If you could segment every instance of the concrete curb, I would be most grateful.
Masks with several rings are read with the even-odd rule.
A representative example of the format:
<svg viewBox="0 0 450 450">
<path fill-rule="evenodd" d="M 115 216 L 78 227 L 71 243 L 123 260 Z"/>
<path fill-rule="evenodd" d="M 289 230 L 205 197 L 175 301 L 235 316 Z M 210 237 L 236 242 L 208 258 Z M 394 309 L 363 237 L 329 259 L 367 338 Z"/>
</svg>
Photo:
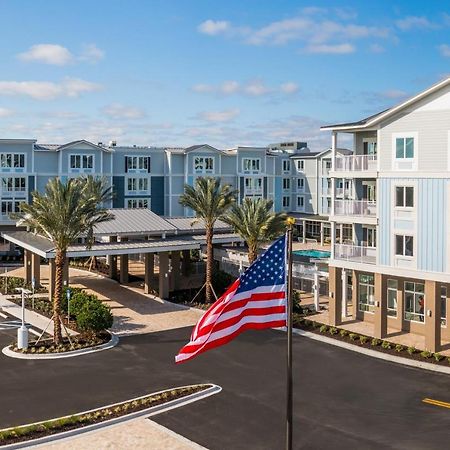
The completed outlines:
<svg viewBox="0 0 450 450">
<path fill-rule="evenodd" d="M 36 354 L 27 354 L 15 352 L 10 349 L 10 346 L 4 347 L 1 352 L 6 356 L 13 358 L 25 360 L 50 360 L 73 357 L 94 353 L 113 348 L 119 343 L 119 337 L 111 332 L 111 337 L 110 341 L 100 345 L 93 347 L 60 353 Z"/>
<path fill-rule="evenodd" d="M 98 430 L 115 426 L 127 421 L 144 417 L 151 417 L 189 404 L 221 392 L 222 388 L 220 386 L 210 383 L 206 383 L 212 386 L 204 390 L 178 399 L 172 400 L 166 403 L 128 414 L 95 424 L 88 425 L 84 427 L 58 433 L 40 438 L 7 445 L 0 447 L 6 449 L 38 448 L 50 442 L 57 441 L 64 442 L 82 434 L 94 432 Z M 114 404 L 105 406 L 91 410 L 78 413 L 76 414 L 87 414 L 103 408 L 112 408 L 124 402 L 120 402 Z M 156 395 L 163 392 L 178 388 L 172 388 L 163 390 L 150 394 L 125 401 L 130 402 L 151 395 Z M 28 425 L 37 425 L 46 421 L 40 421 Z M 180 386 L 180 388 L 189 386 Z"/>
<path fill-rule="evenodd" d="M 450 366 L 446 367 L 424 362 L 414 360 L 392 355 L 361 347 L 349 343 L 338 341 L 338 340 L 299 329 L 293 329 L 293 334 L 299 335 L 305 337 L 342 348 L 368 356 L 387 361 L 412 367 L 450 375 Z"/>
</svg>

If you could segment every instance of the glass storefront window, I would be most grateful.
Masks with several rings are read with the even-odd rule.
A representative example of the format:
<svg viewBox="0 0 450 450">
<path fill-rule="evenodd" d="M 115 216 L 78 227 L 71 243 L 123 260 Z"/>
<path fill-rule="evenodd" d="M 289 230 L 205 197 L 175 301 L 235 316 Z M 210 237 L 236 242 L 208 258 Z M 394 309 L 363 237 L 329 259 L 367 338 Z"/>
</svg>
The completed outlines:
<svg viewBox="0 0 450 450">
<path fill-rule="evenodd" d="M 359 274 L 358 297 L 358 303 L 359 311 L 368 312 L 373 312 L 374 308 L 374 274 Z"/>
<path fill-rule="evenodd" d="M 388 278 L 387 285 L 387 312 L 388 316 L 395 317 L 397 316 L 397 298 L 398 284 L 397 280 L 389 279 Z"/>
<path fill-rule="evenodd" d="M 405 320 L 421 322 L 424 322 L 425 294 L 424 296 L 424 283 L 405 282 L 405 310 L 404 314 Z"/>
</svg>

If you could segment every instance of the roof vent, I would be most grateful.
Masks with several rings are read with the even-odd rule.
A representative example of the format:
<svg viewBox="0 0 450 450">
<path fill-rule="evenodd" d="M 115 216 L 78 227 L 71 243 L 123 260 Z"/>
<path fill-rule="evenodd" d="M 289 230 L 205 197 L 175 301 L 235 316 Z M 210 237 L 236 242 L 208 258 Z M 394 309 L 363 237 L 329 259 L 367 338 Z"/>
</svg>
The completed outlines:
<svg viewBox="0 0 450 450">
<path fill-rule="evenodd" d="M 103 147 L 103 142 L 98 142 L 98 144 L 97 145 L 101 147 L 102 145 Z"/>
<path fill-rule="evenodd" d="M 116 140 L 112 140 L 109 142 L 109 146 L 111 147 L 115 147 L 117 146 L 117 142 Z"/>
</svg>

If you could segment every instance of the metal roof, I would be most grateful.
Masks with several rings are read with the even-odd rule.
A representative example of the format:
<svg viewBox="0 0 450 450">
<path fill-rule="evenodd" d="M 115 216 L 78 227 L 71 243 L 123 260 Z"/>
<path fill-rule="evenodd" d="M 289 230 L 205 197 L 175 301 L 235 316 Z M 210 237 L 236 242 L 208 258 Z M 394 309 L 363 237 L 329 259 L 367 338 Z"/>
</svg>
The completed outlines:
<svg viewBox="0 0 450 450">
<path fill-rule="evenodd" d="M 329 222 L 329 218 L 326 216 L 322 216 L 313 214 L 299 213 L 291 212 L 287 214 L 296 219 L 301 220 L 305 220 L 323 222 Z"/>
<path fill-rule="evenodd" d="M 113 220 L 99 224 L 95 228 L 94 234 L 99 236 L 114 235 L 160 235 L 164 233 L 177 233 L 177 228 L 173 225 L 147 208 L 137 209 L 127 209 L 115 208 L 108 211 L 114 216 Z"/>
<path fill-rule="evenodd" d="M 204 221 L 201 219 L 197 220 L 193 217 L 169 217 L 165 219 L 171 224 L 178 229 L 179 232 L 197 232 L 204 231 L 205 229 Z M 222 221 L 218 220 L 215 222 L 214 229 L 216 231 L 231 231 L 232 227 Z"/>
</svg>

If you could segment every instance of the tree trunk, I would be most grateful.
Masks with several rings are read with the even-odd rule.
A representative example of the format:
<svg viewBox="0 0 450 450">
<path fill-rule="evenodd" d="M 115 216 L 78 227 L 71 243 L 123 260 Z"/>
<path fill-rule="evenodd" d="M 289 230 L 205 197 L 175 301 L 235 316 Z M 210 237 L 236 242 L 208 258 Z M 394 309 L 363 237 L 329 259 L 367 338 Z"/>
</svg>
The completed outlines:
<svg viewBox="0 0 450 450">
<path fill-rule="evenodd" d="M 213 226 L 207 226 L 205 232 L 206 230 L 206 246 L 207 250 L 206 273 L 206 303 L 212 303 L 212 292 L 211 288 L 212 282 L 213 260 L 213 244 L 212 240 L 213 236 Z"/>
<path fill-rule="evenodd" d="M 250 265 L 257 259 L 258 255 L 257 250 L 257 246 L 255 245 L 250 244 L 249 246 L 248 244 L 248 257 Z"/>
<path fill-rule="evenodd" d="M 61 312 L 61 300 L 63 284 L 63 278 L 64 266 L 66 263 L 66 257 L 65 252 L 57 251 L 55 257 L 55 286 L 53 300 L 53 309 L 54 331 L 54 343 L 58 344 L 62 341 L 61 324 L 60 320 Z"/>
</svg>

